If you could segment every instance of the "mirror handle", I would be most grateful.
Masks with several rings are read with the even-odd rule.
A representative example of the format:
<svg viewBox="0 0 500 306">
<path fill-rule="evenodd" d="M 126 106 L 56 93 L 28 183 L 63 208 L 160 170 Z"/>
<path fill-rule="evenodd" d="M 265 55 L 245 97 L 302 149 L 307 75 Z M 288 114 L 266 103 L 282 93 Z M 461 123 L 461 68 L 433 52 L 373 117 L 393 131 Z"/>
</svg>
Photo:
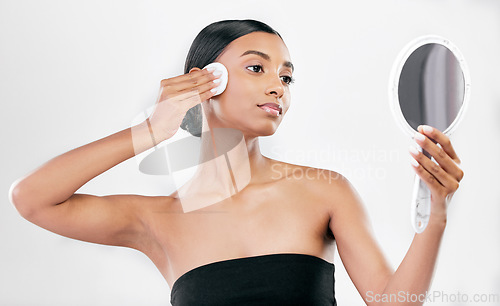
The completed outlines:
<svg viewBox="0 0 500 306">
<path fill-rule="evenodd" d="M 424 183 L 417 174 L 415 177 L 411 207 L 411 223 L 415 232 L 418 233 L 422 233 L 425 229 L 428 223 L 430 217 L 431 209 L 431 193 L 425 182 Z M 431 155 L 426 151 L 419 148 L 425 156 L 431 159 Z"/>
</svg>

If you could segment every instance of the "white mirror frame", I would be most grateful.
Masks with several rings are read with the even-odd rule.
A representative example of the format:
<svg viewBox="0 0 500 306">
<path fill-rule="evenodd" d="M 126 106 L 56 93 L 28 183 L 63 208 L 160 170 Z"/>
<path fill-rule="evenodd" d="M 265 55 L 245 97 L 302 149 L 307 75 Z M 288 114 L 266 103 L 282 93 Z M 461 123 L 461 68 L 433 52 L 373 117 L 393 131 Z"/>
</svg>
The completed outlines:
<svg viewBox="0 0 500 306">
<path fill-rule="evenodd" d="M 464 79 L 464 94 L 463 103 L 455 119 L 446 129 L 443 133 L 449 135 L 453 132 L 462 118 L 468 106 L 470 97 L 470 81 L 469 70 L 462 54 L 457 47 L 448 40 L 442 37 L 435 35 L 425 35 L 415 39 L 406 45 L 400 52 L 393 65 L 389 80 L 389 100 L 391 112 L 396 119 L 403 131 L 404 131 L 413 137 L 415 131 L 404 118 L 399 101 L 399 81 L 403 67 L 410 56 L 415 50 L 424 45 L 433 43 L 442 45 L 451 51 L 456 58 L 461 68 Z"/>
</svg>

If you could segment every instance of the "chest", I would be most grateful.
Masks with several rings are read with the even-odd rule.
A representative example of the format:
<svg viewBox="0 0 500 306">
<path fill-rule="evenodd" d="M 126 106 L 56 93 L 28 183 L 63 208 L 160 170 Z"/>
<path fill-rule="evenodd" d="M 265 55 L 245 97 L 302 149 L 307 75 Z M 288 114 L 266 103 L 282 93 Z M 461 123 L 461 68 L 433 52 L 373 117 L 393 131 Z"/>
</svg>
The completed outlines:
<svg viewBox="0 0 500 306">
<path fill-rule="evenodd" d="M 182 209 L 182 199 L 173 204 L 174 210 L 158 212 L 153 216 L 153 233 L 168 261 L 169 273 L 173 275 L 180 274 L 195 266 L 229 258 L 254 256 L 259 254 L 292 253 L 308 254 L 329 260 L 333 260 L 333 241 L 328 234 L 330 217 L 328 210 L 303 188 L 278 184 L 269 186 L 250 188 L 222 201 L 185 214 Z"/>
</svg>

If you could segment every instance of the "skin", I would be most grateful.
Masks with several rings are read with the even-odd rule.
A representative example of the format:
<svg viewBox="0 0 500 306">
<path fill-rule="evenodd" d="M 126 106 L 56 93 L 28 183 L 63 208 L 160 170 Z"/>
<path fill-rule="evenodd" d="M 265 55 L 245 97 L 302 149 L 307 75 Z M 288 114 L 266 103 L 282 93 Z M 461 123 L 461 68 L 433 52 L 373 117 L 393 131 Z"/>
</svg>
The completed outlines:
<svg viewBox="0 0 500 306">
<path fill-rule="evenodd" d="M 290 105 L 290 93 L 285 76 L 291 76 L 294 71 L 283 63 L 291 61 L 286 45 L 277 35 L 255 32 L 239 38 L 232 42 L 218 58 L 228 69 L 230 77 L 226 92 L 214 98 L 210 90 L 216 86 L 212 81 L 218 78 L 208 71 L 195 68 L 188 74 L 162 81 L 155 111 L 147 121 L 56 157 L 13 184 L 10 195 L 12 201 L 23 217 L 37 225 L 64 236 L 90 242 L 134 248 L 146 254 L 156 265 L 171 288 L 176 280 L 189 270 L 210 263 L 229 259 L 276 253 L 297 253 L 313 255 L 333 263 L 335 245 L 352 281 L 367 304 L 375 305 L 370 296 L 403 292 L 422 294 L 429 288 L 447 218 L 446 207 L 463 176 L 459 160 L 448 137 L 435 129 L 425 131 L 420 127 L 424 140 L 416 142 L 435 158 L 437 165 L 422 154 L 412 155 L 419 165 L 413 168 L 431 190 L 432 214 L 426 230 L 414 237 L 408 252 L 395 272 L 390 267 L 373 237 L 362 202 L 354 187 L 341 175 L 332 171 L 294 165 L 270 159 L 260 153 L 258 136 L 274 134 Z M 215 197 L 216 203 L 185 213 L 178 191 L 168 196 L 117 195 L 99 196 L 75 193 L 83 184 L 117 164 L 152 147 L 151 130 L 157 143 L 170 138 L 177 130 L 186 111 L 198 103 L 202 103 L 205 123 L 203 128 L 212 137 L 202 137 L 202 157 L 217 149 L 213 141 L 215 127 L 237 129 L 243 136 L 246 149 L 231 160 L 233 178 L 241 178 L 247 161 L 250 166 L 251 177 L 237 193 L 227 191 L 232 182 L 223 164 L 214 160 L 200 166 L 200 171 L 187 183 L 189 194 L 200 199 Z M 275 101 L 283 106 L 283 115 L 274 118 L 256 105 Z M 241 56 L 246 50 L 255 50 L 268 54 L 269 60 L 255 54 Z M 252 65 L 262 65 L 261 71 Z M 203 187 L 214 180 L 210 188 Z"/>
</svg>

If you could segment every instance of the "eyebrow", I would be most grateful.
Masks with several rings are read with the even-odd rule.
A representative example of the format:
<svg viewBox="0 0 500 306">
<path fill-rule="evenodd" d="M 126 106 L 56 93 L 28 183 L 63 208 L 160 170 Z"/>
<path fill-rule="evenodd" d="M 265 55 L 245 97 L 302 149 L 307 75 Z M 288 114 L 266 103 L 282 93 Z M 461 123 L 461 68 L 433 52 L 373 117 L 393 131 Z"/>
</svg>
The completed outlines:
<svg viewBox="0 0 500 306">
<path fill-rule="evenodd" d="M 248 50 L 244 52 L 240 57 L 247 55 L 252 54 L 259 56 L 268 61 L 270 61 L 270 57 L 268 54 L 255 50 Z M 283 65 L 286 67 L 291 68 L 293 73 L 294 70 L 294 68 L 293 64 L 289 61 L 285 61 Z"/>
</svg>

